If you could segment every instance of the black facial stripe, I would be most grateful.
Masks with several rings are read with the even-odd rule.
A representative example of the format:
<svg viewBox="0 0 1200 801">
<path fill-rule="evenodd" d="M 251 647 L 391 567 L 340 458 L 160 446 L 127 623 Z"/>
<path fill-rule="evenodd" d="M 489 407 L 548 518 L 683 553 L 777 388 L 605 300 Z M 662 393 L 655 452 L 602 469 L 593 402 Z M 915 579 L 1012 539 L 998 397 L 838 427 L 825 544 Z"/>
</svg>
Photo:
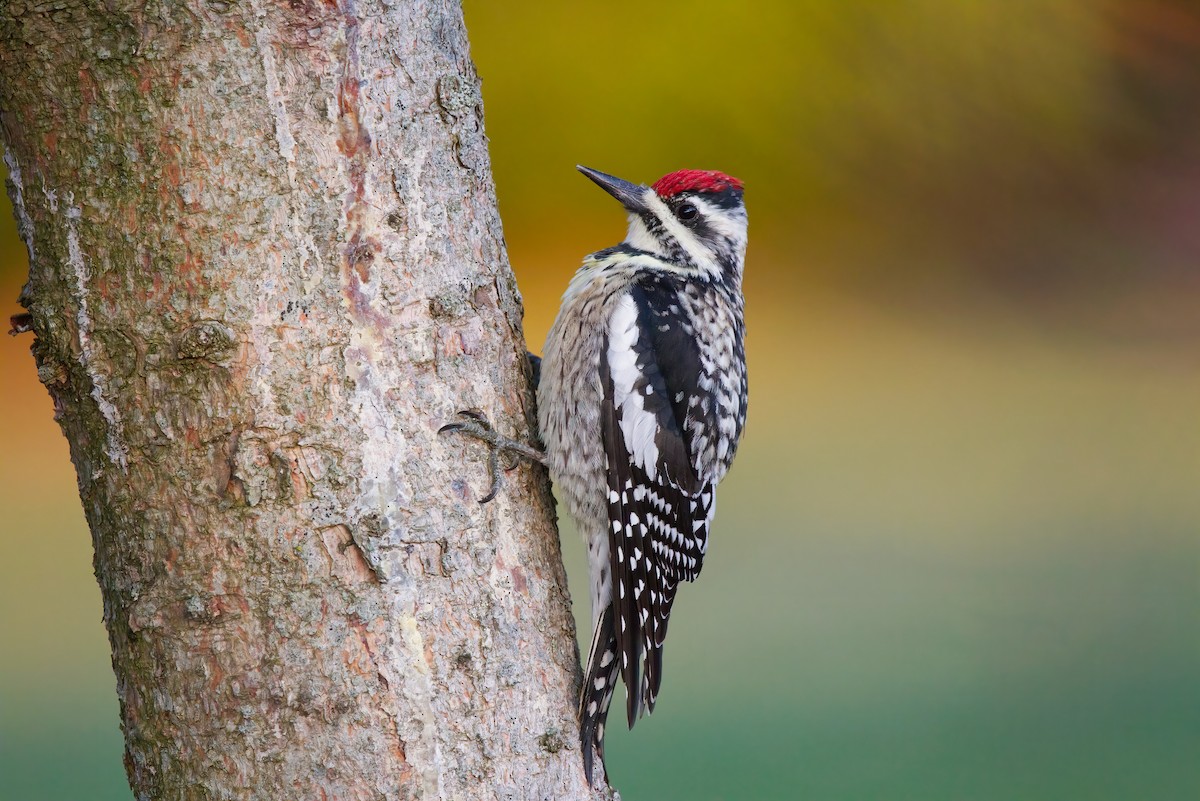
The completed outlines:
<svg viewBox="0 0 1200 801">
<path fill-rule="evenodd" d="M 679 195 L 679 202 L 685 202 L 688 197 L 694 197 L 699 198 L 716 207 L 723 209 L 730 209 L 742 204 L 743 193 L 738 190 L 728 188 L 718 192 L 690 192 Z"/>
<path fill-rule="evenodd" d="M 662 233 L 664 229 L 662 221 L 654 214 L 649 212 L 645 212 L 639 216 L 648 231 L 656 236 Z"/>
<path fill-rule="evenodd" d="M 740 207 L 741 193 L 735 190 L 727 190 L 720 192 L 684 192 L 665 201 L 676 223 L 686 228 L 712 255 L 723 271 L 732 277 L 736 275 L 739 258 L 737 244 L 710 224 L 709 215 Z M 646 230 L 659 245 L 661 257 L 668 262 L 680 264 L 692 263 L 692 257 L 666 228 L 665 223 L 652 213 L 644 212 L 638 216 Z M 680 220 L 677 215 L 678 207 L 692 199 L 709 205 L 709 210 L 703 210 L 691 221 Z"/>
<path fill-rule="evenodd" d="M 628 255 L 638 255 L 644 252 L 624 242 L 595 252 L 590 257 L 597 260 L 603 260 L 615 254 L 620 253 Z"/>
</svg>

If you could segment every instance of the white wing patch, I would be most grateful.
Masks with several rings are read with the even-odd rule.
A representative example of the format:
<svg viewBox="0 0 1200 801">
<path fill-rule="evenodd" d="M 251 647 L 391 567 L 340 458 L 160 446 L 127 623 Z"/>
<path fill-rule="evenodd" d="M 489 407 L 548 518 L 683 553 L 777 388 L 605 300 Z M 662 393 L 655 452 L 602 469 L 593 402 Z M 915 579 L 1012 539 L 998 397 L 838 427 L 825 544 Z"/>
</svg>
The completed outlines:
<svg viewBox="0 0 1200 801">
<path fill-rule="evenodd" d="M 613 406 L 619 410 L 620 427 L 625 447 L 633 463 L 643 470 L 651 481 L 657 479 L 658 448 L 655 442 L 658 426 L 656 415 L 645 408 L 643 397 L 637 389 L 640 373 L 637 365 L 639 328 L 637 305 L 632 297 L 627 294 L 620 298 L 609 320 L 607 360 L 613 385 Z"/>
</svg>

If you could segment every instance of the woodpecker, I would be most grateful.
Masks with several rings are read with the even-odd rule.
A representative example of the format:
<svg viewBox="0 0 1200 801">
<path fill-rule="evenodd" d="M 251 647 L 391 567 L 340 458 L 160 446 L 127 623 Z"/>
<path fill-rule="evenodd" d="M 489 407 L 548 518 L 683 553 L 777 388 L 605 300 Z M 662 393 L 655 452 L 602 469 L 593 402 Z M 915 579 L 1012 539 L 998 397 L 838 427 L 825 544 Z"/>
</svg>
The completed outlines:
<svg viewBox="0 0 1200 801">
<path fill-rule="evenodd" d="M 604 726 L 618 677 L 625 683 L 628 726 L 654 709 L 662 680 L 664 643 L 670 611 L 680 582 L 695 580 L 701 570 L 715 508 L 715 488 L 729 469 L 745 424 L 747 407 L 742 278 L 748 231 L 742 181 L 717 171 L 686 170 L 669 173 L 647 188 L 580 165 L 579 170 L 620 202 L 629 216 L 625 241 L 587 256 L 569 284 L 544 348 L 537 391 L 539 429 L 545 453 L 498 436 L 477 412 L 445 427 L 485 438 L 493 447 L 493 497 L 497 489 L 496 452 L 504 449 L 545 463 L 587 546 L 594 627 L 580 698 L 581 748 L 589 785 L 597 757 L 603 767 Z"/>
</svg>

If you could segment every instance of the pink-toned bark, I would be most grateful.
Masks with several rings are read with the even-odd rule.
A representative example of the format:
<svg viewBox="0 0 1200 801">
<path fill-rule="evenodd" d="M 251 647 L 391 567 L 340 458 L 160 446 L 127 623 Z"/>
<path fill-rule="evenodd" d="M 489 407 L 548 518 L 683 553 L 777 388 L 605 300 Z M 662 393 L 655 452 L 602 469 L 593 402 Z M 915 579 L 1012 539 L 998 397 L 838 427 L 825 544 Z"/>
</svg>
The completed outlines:
<svg viewBox="0 0 1200 801">
<path fill-rule="evenodd" d="M 12 199 L 32 264 L 26 293 L 39 369 L 70 447 L 91 532 L 122 711 L 128 774 L 138 799 L 560 799 L 593 797 L 582 778 L 573 705 L 578 659 L 546 478 L 526 465 L 510 474 L 507 491 L 486 507 L 475 502 L 488 481 L 481 449 L 435 433 L 460 408 L 479 407 L 507 433 L 527 432 L 531 418 L 519 299 L 503 246 L 483 129 L 480 96 L 458 3 L 447 0 L 108 0 L 8 0 L 0 11 L 0 113 Z"/>
</svg>

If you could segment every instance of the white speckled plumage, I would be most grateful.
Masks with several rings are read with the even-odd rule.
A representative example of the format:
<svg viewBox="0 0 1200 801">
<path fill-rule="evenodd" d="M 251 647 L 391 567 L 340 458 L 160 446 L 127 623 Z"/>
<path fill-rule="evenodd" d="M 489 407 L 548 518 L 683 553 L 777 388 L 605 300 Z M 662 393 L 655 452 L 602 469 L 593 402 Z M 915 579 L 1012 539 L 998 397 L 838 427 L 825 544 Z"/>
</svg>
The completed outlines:
<svg viewBox="0 0 1200 801">
<path fill-rule="evenodd" d="M 699 574 L 715 505 L 714 488 L 728 470 L 745 422 L 747 387 L 743 343 L 742 268 L 746 243 L 746 218 L 740 182 L 719 173 L 687 171 L 667 175 L 652 187 L 636 186 L 590 170 L 582 171 L 621 201 L 630 214 L 629 234 L 623 244 L 589 255 L 570 283 L 544 349 L 538 396 L 540 433 L 552 477 L 587 546 L 595 627 L 580 705 L 585 766 L 591 779 L 593 752 L 602 760 L 604 723 L 618 674 L 626 681 L 630 726 L 643 711 L 652 711 L 661 678 L 662 642 L 678 584 Z"/>
</svg>

